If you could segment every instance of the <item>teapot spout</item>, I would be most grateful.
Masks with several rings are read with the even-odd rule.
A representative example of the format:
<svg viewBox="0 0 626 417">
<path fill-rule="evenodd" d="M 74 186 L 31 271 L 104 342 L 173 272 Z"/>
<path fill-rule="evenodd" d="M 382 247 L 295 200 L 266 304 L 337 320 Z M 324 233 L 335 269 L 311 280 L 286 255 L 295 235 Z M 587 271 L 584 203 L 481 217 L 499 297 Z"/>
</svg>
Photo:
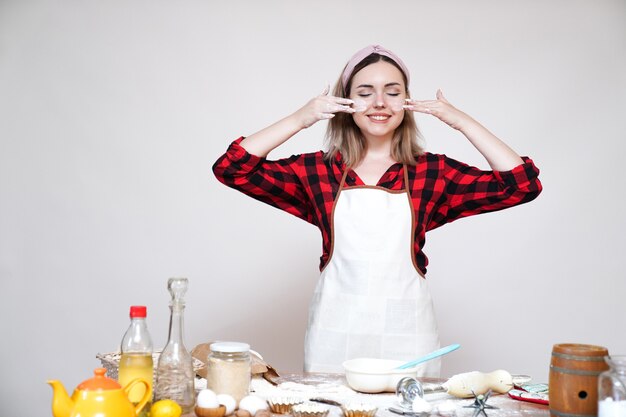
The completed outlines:
<svg viewBox="0 0 626 417">
<path fill-rule="evenodd" d="M 54 417 L 69 417 L 74 406 L 74 402 L 73 401 L 68 394 L 66 390 L 61 382 L 57 380 L 50 380 L 46 382 L 51 386 L 53 390 L 52 409 L 52 413 Z"/>
</svg>

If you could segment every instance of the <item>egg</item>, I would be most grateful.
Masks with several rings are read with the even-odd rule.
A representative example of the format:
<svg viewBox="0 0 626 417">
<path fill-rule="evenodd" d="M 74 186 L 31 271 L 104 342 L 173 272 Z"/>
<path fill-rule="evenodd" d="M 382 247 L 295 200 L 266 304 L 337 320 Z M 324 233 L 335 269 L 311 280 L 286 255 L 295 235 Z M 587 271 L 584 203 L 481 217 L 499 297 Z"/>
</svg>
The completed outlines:
<svg viewBox="0 0 626 417">
<path fill-rule="evenodd" d="M 263 399 L 259 397 L 253 395 L 249 395 L 241 399 L 239 403 L 239 409 L 247 411 L 253 416 L 258 410 L 263 410 L 268 408 L 267 402 Z"/>
<path fill-rule="evenodd" d="M 196 403 L 198 407 L 203 408 L 217 408 L 220 404 L 218 400 L 217 395 L 212 390 L 208 389 L 202 389 L 198 394 Z"/>
<path fill-rule="evenodd" d="M 430 413 L 432 410 L 432 405 L 422 398 L 418 396 L 416 396 L 412 403 L 412 408 L 413 412 L 418 413 Z"/>
<path fill-rule="evenodd" d="M 226 394 L 218 394 L 217 396 L 217 400 L 219 404 L 224 405 L 226 409 L 225 415 L 229 415 L 233 413 L 235 410 L 237 404 L 235 399 L 230 395 Z"/>
</svg>

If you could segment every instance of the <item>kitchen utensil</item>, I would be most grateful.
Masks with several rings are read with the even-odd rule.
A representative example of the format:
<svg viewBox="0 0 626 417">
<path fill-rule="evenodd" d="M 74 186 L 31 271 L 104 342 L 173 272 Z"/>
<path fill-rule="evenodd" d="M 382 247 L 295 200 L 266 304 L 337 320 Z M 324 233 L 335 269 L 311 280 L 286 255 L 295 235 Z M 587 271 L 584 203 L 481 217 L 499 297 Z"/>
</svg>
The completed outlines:
<svg viewBox="0 0 626 417">
<path fill-rule="evenodd" d="M 413 402 L 416 397 L 423 397 L 426 393 L 445 392 L 451 395 L 461 398 L 470 398 L 474 396 L 487 393 L 490 390 L 500 393 L 505 393 L 513 388 L 513 376 L 503 369 L 489 373 L 473 372 L 458 374 L 452 377 L 442 384 L 423 384 L 416 379 L 409 377 L 404 378 L 398 381 L 396 388 L 396 395 L 399 402 L 403 407 L 411 408 Z"/>
<path fill-rule="evenodd" d="M 197 417 L 223 417 L 226 411 L 226 407 L 222 405 L 214 408 L 208 408 L 196 406 L 194 408 L 194 412 Z"/>
<path fill-rule="evenodd" d="M 422 413 L 418 413 L 411 411 L 403 409 L 401 409 L 393 407 L 388 407 L 388 410 L 396 414 L 412 417 L 427 417 L 431 414 L 426 412 Z"/>
<path fill-rule="evenodd" d="M 394 392 L 398 381 L 405 377 L 411 377 L 415 378 L 417 374 L 416 368 L 404 369 L 393 369 L 405 363 L 403 361 L 367 358 L 358 358 L 343 362 L 346 379 L 350 388 L 360 392 L 369 393 Z"/>
<path fill-rule="evenodd" d="M 341 408 L 343 413 L 344 417 L 372 417 L 376 414 L 377 408 L 375 405 L 369 404 L 362 402 L 358 402 L 352 401 L 345 404 L 330 399 L 315 397 L 317 398 L 310 398 L 309 401 L 322 403 L 336 406 Z"/>
<path fill-rule="evenodd" d="M 378 408 L 374 405 L 365 403 L 354 402 L 350 402 L 341 406 L 344 417 L 374 417 Z"/>
<path fill-rule="evenodd" d="M 56 379 L 47 381 L 53 390 L 52 412 L 54 417 L 90 417 L 94 416 L 103 417 L 137 417 L 151 397 L 150 386 L 148 381 L 139 378 L 134 380 L 123 388 L 116 381 L 105 376 L 106 368 L 97 368 L 94 372 L 94 377 L 79 384 L 70 398 L 62 383 Z M 133 405 L 128 398 L 129 391 L 138 384 L 143 384 L 145 388 L 144 394 L 137 405 Z"/>
<path fill-rule="evenodd" d="M 485 394 L 478 394 L 474 396 L 474 403 L 467 406 L 463 406 L 463 408 L 474 408 L 473 417 L 478 417 L 481 413 L 484 417 L 488 417 L 484 409 L 497 409 L 499 408 L 486 403 L 488 399 L 491 394 L 491 390 L 487 390 L 489 391 Z"/>
<path fill-rule="evenodd" d="M 268 400 L 269 407 L 272 412 L 278 414 L 290 414 L 293 406 L 302 403 L 303 401 L 302 399 L 291 397 L 270 397 Z M 314 399 L 311 399 L 312 402 Z"/>
<path fill-rule="evenodd" d="M 508 396 L 516 400 L 529 402 L 547 405 L 549 404 L 549 398 L 547 393 L 536 393 L 524 391 L 520 389 L 513 389 L 509 391 Z"/>
<path fill-rule="evenodd" d="M 293 406 L 291 412 L 294 417 L 326 417 L 329 412 L 329 408 L 319 404 L 311 403 L 302 403 Z"/>
<path fill-rule="evenodd" d="M 449 353 L 459 348 L 461 344 L 454 344 L 447 346 L 432 352 L 419 358 L 403 364 L 393 369 L 405 369 L 412 368 L 424 362 L 431 360 Z"/>
<path fill-rule="evenodd" d="M 343 364 L 348 384 L 354 390 L 367 393 L 395 392 L 398 381 L 405 377 L 416 377 L 417 373 L 416 366 L 420 364 L 451 352 L 459 348 L 460 344 L 453 344 L 430 353 L 429 354 L 409 362 L 403 362 L 394 360 L 367 358 L 359 358 L 346 361 Z"/>
</svg>

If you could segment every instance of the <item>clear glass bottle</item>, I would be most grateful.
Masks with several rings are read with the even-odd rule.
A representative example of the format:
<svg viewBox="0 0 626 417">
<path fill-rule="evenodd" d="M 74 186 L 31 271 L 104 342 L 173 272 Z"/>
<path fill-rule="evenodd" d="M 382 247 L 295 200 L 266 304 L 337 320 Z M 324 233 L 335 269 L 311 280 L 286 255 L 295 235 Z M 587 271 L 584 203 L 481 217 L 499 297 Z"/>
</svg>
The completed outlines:
<svg viewBox="0 0 626 417">
<path fill-rule="evenodd" d="M 183 340 L 183 313 L 185 306 L 184 298 L 188 285 L 188 278 L 169 278 L 168 283 L 168 289 L 171 295 L 170 309 L 171 311 L 168 340 L 158 360 L 156 385 L 154 397 L 155 401 L 166 399 L 174 400 L 180 405 L 184 414 L 192 412 L 195 401 L 195 393 L 194 386 L 195 374 L 193 368 L 192 356 L 185 347 Z"/>
<path fill-rule="evenodd" d="M 600 374 L 598 381 L 598 417 L 621 417 L 626 416 L 626 355 L 620 356 L 606 356 L 605 359 L 610 368 L 606 371 Z"/>
<path fill-rule="evenodd" d="M 152 392 L 153 380 L 153 357 L 152 359 L 153 345 L 152 340 L 148 331 L 146 320 L 147 310 L 146 306 L 130 306 L 130 318 L 131 322 L 121 342 L 121 355 L 118 373 L 118 381 L 123 388 L 136 378 L 141 378 L 148 382 L 150 392 Z M 139 403 L 145 394 L 146 387 L 138 383 L 129 392 L 128 396 L 130 401 L 135 404 Z M 143 410 L 148 410 L 150 407 L 149 403 Z"/>
<path fill-rule="evenodd" d="M 230 395 L 238 402 L 249 393 L 249 389 L 251 377 L 251 359 L 249 351 L 250 347 L 248 344 L 236 342 L 217 342 L 211 344 L 207 362 L 207 387 L 217 393 Z"/>
</svg>

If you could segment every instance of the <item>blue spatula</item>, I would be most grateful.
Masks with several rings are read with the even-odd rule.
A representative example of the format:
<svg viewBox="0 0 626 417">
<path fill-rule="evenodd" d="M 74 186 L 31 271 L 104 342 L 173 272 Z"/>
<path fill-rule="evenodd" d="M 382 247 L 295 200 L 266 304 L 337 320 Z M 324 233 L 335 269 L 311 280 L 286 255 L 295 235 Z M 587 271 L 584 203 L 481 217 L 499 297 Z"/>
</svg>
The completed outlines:
<svg viewBox="0 0 626 417">
<path fill-rule="evenodd" d="M 459 348 L 461 344 L 454 344 L 441 348 L 428 354 L 424 356 L 401 365 L 393 369 L 406 369 L 411 368 L 424 362 L 431 360 L 449 353 Z"/>
</svg>

